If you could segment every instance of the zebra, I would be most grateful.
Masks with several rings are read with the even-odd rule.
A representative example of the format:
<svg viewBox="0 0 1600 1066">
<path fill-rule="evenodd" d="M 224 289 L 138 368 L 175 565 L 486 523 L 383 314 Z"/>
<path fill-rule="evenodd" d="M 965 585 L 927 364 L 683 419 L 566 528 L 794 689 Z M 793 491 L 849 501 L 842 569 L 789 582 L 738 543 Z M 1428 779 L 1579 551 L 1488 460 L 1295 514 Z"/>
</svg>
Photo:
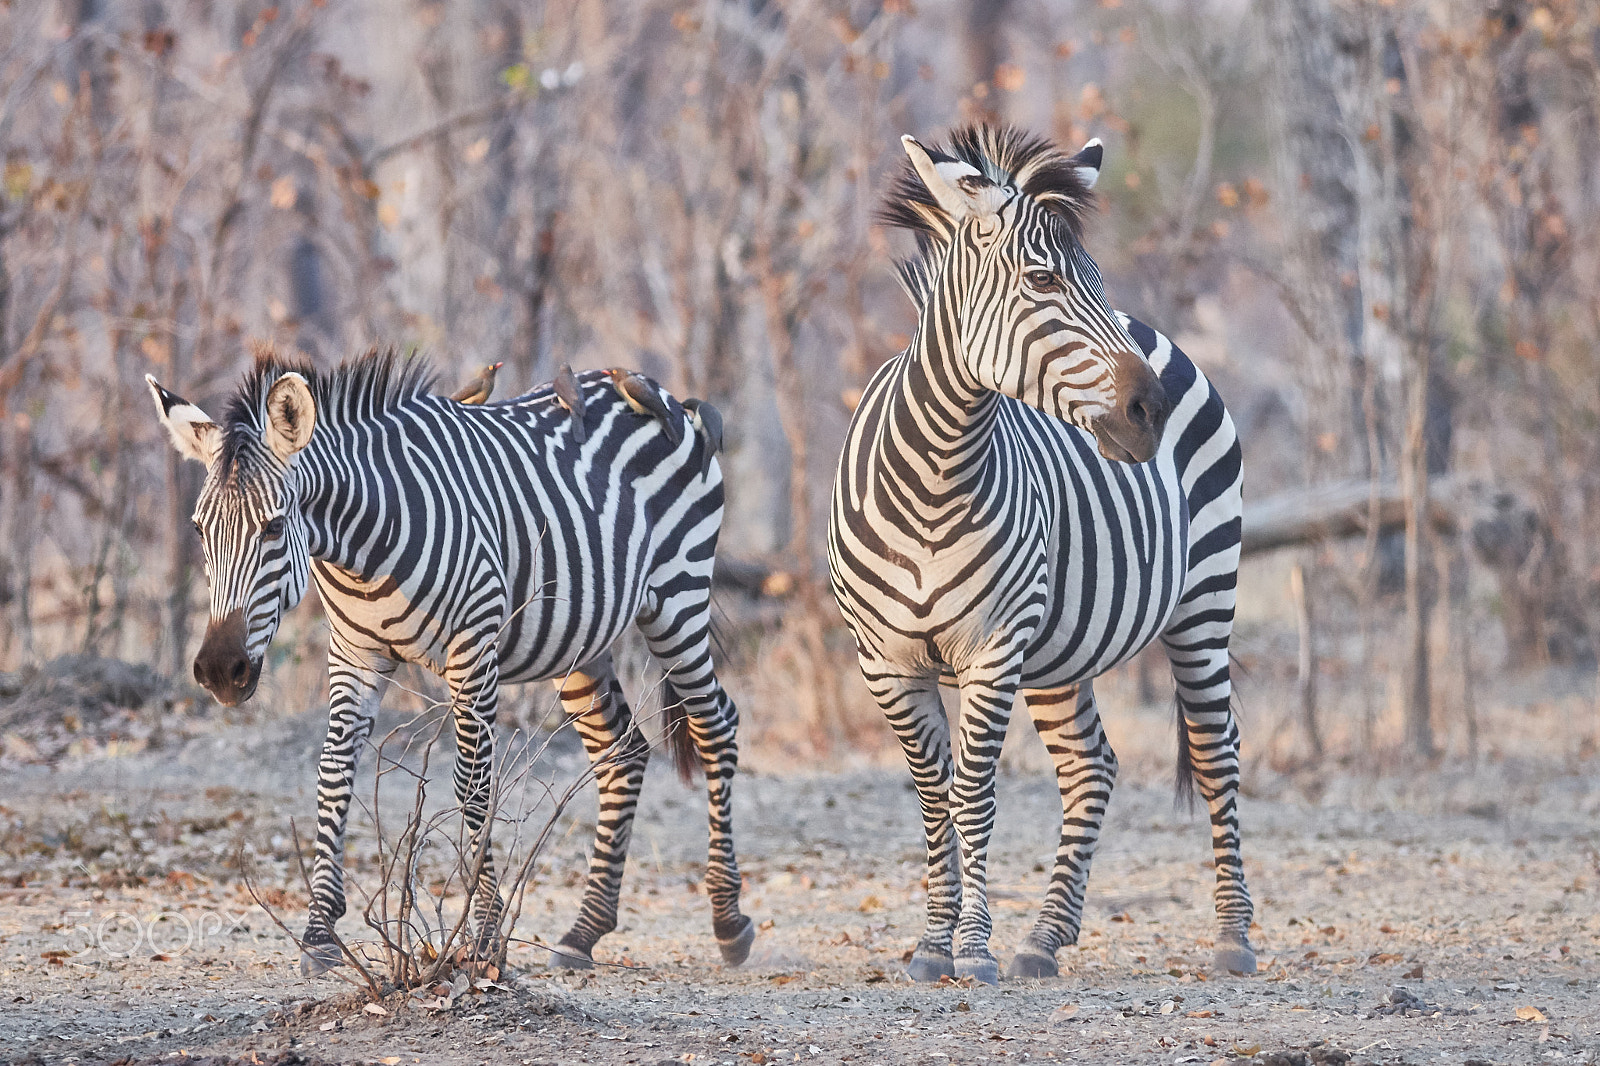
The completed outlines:
<svg viewBox="0 0 1600 1066">
<path fill-rule="evenodd" d="M 494 724 L 500 683 L 551 679 L 597 770 L 599 817 L 579 915 L 550 955 L 554 966 L 588 969 L 596 941 L 615 927 L 621 880 L 649 748 L 634 722 L 608 650 L 631 620 L 667 674 L 668 733 L 680 771 L 687 776 L 697 756 L 707 782 L 710 831 L 705 883 L 722 958 L 732 966 L 745 961 L 756 931 L 739 909 L 740 879 L 733 842 L 731 788 L 737 765 L 737 708 L 716 677 L 708 639 L 710 581 L 723 510 L 722 475 L 679 402 L 661 392 L 665 419 L 638 416 L 601 371 L 576 375 L 585 401 L 581 427 L 547 385 L 515 399 L 470 407 L 430 392 L 435 378 L 425 361 L 373 350 L 328 372 L 259 352 L 220 423 L 147 375 L 159 415 L 179 453 L 209 468 L 194 513 L 210 585 L 210 621 L 194 664 L 194 676 L 225 706 L 250 699 L 283 614 L 299 603 L 313 574 L 329 621 L 329 725 L 318 766 L 317 833 L 301 970 L 311 976 L 339 963 L 333 927 L 346 910 L 342 854 L 356 762 L 387 683 L 399 662 L 417 663 L 442 677 L 450 689 L 457 754 L 452 782 L 469 834 L 469 855 L 485 855 L 474 896 L 475 950 L 494 954 L 502 904 L 489 846 Z"/>
<path fill-rule="evenodd" d="M 875 372 L 854 414 L 838 468 L 830 510 L 829 559 L 834 593 L 855 640 L 863 676 L 903 747 L 922 809 L 928 856 L 927 920 L 907 970 L 917 981 L 957 976 L 998 983 L 986 894 L 986 862 L 995 813 L 995 771 L 1015 697 L 1021 694 L 1055 765 L 1063 812 L 1060 846 L 1039 916 L 1006 969 L 1009 977 L 1055 977 L 1057 949 L 1078 941 L 1087 875 L 1118 765 L 1099 718 L 1091 680 L 1160 637 L 1178 686 L 1180 794 L 1198 784 L 1209 807 L 1216 872 L 1217 968 L 1252 974 L 1257 967 L 1248 936 L 1253 910 L 1240 859 L 1238 733 L 1230 705 L 1229 654 L 1242 514 L 1240 447 L 1222 400 L 1198 368 L 1162 334 L 1108 307 L 1097 268 L 1081 245 L 1081 226 L 1104 155 L 1097 139 L 1070 157 L 1045 140 L 1012 128 L 973 125 L 958 130 L 944 151 L 902 137 L 908 158 L 879 219 L 915 232 L 920 254 L 900 265 L 901 282 L 919 309 L 918 327 L 908 348 Z M 941 682 L 960 689 L 956 736 L 940 703 Z"/>
</svg>

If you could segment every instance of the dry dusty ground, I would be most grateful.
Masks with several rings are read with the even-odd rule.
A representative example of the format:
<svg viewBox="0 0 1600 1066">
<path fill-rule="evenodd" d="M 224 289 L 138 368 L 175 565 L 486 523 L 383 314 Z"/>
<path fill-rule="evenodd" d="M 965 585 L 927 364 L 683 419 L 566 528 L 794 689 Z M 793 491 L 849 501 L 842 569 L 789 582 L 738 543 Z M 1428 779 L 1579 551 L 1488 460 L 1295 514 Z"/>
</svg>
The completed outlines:
<svg viewBox="0 0 1600 1066">
<path fill-rule="evenodd" d="M 751 963 L 736 972 L 719 967 L 699 880 L 704 839 L 701 800 L 656 766 L 647 787 L 618 929 L 596 953 L 614 964 L 581 976 L 549 973 L 532 945 L 518 945 L 498 989 L 458 997 L 447 1011 L 393 998 L 379 1016 L 339 978 L 301 979 L 291 945 L 242 891 L 233 855 L 247 843 L 257 872 L 297 926 L 303 905 L 289 872 L 288 818 L 308 821 L 317 721 L 310 716 L 266 726 L 221 728 L 160 750 L 7 770 L 0 855 L 0 1062 L 151 1062 L 203 1058 L 256 1063 L 723 1063 L 1210 1062 L 1256 1057 L 1262 1063 L 1596 1062 L 1600 1057 L 1600 913 L 1600 787 L 1594 762 L 1506 762 L 1415 776 L 1254 779 L 1243 807 L 1249 875 L 1258 905 L 1262 973 L 1252 978 L 1208 976 L 1210 874 L 1204 820 L 1175 812 L 1165 787 L 1124 774 L 1094 871 L 1082 945 L 1062 953 L 1067 977 L 986 988 L 909 986 L 896 975 L 920 928 L 922 860 L 916 803 L 898 767 L 829 776 L 744 775 L 736 800 L 748 911 L 764 924 Z M 998 951 L 1019 940 L 1039 902 L 1059 811 L 1049 776 L 1014 773 L 1004 779 L 992 877 Z M 573 915 L 591 799 L 549 853 L 517 931 L 524 937 L 556 938 Z M 1171 740 L 1165 721 L 1134 716 L 1116 728 Z M 557 775 L 576 768 L 575 752 L 554 760 Z"/>
</svg>

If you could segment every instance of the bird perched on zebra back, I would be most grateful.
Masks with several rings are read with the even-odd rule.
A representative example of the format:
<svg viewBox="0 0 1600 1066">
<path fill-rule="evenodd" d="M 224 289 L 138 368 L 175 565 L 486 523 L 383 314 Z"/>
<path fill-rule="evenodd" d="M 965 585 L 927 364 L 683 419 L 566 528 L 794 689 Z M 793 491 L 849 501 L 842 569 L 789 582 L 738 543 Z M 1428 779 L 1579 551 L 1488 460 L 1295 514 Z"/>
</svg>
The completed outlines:
<svg viewBox="0 0 1600 1066">
<path fill-rule="evenodd" d="M 669 749 L 685 777 L 698 764 L 707 780 L 710 833 L 704 885 L 722 958 L 732 966 L 747 958 L 756 929 L 739 908 L 741 882 L 733 842 L 731 788 L 737 764 L 737 710 L 717 678 L 709 638 L 710 586 L 723 510 L 722 477 L 694 476 L 700 459 L 683 441 L 675 401 L 662 400 L 668 419 L 640 418 L 600 371 L 571 376 L 587 412 L 585 463 L 570 461 L 570 413 L 554 401 L 554 384 L 480 410 L 432 394 L 433 376 L 425 363 L 374 352 L 329 372 L 267 356 L 245 377 L 221 424 L 147 377 L 161 419 L 178 451 L 209 469 L 194 512 L 211 588 L 211 620 L 193 666 L 197 680 L 230 707 L 251 698 L 282 615 L 300 602 L 313 575 L 329 616 L 329 725 L 318 766 L 318 823 L 301 969 L 314 974 L 340 962 L 333 926 L 346 910 L 342 857 L 356 764 L 389 679 L 400 661 L 418 663 L 443 676 L 450 690 L 457 751 L 454 784 L 468 834 L 461 851 L 481 870 L 467 886 L 479 960 L 503 954 L 501 903 L 491 847 L 495 724 L 499 684 L 551 679 L 595 766 L 600 810 L 579 915 L 551 954 L 552 965 L 587 969 L 598 938 L 615 928 L 628 843 L 650 747 L 634 720 L 611 658 L 611 645 L 631 623 L 665 670 L 663 700 Z"/>
<path fill-rule="evenodd" d="M 498 370 L 503 366 L 503 362 L 495 362 L 481 367 L 478 373 L 451 397 L 455 401 L 466 404 L 484 404 L 492 394 Z"/>
<path fill-rule="evenodd" d="M 574 441 L 579 444 L 585 443 L 587 436 L 585 420 L 586 404 L 581 387 L 570 365 L 564 362 L 559 365 L 552 383 L 554 394 L 560 404 L 569 413 Z"/>
<path fill-rule="evenodd" d="M 645 375 L 619 367 L 613 367 L 606 371 L 616 391 L 635 412 L 655 419 L 661 424 L 669 439 L 675 444 L 682 440 L 681 430 L 661 396 L 658 386 Z"/>
<path fill-rule="evenodd" d="M 978 125 L 959 130 L 942 150 L 902 138 L 908 160 L 881 217 L 916 234 L 920 255 L 901 265 L 901 278 L 920 315 L 910 346 L 873 375 L 854 413 L 834 483 L 828 542 L 833 589 L 856 642 L 862 674 L 904 747 L 922 808 L 928 859 L 927 925 L 907 970 L 918 981 L 953 976 L 998 981 L 986 892 L 986 860 L 995 817 L 995 772 L 1013 706 L 1020 695 L 1055 763 L 1063 813 L 1057 859 L 1038 919 L 1007 967 L 1012 976 L 1055 976 L 1057 949 L 1078 942 L 1087 876 L 1118 765 L 1100 720 L 1091 680 L 1160 638 L 1177 684 L 1179 789 L 1197 782 L 1210 810 L 1219 969 L 1254 974 L 1257 962 L 1247 936 L 1253 912 L 1240 855 L 1238 729 L 1230 707 L 1229 655 L 1242 515 L 1240 446 L 1228 412 L 1202 372 L 1165 337 L 1109 307 L 1080 235 L 1103 157 L 1098 140 L 1071 156 L 1028 134 Z M 940 701 L 940 683 L 958 685 L 961 711 L 954 733 Z"/>
<path fill-rule="evenodd" d="M 713 457 L 721 450 L 723 441 L 723 420 L 717 408 L 707 401 L 691 397 L 682 401 L 682 406 L 688 414 L 691 425 L 704 442 L 701 465 L 702 476 L 707 476 Z"/>
</svg>

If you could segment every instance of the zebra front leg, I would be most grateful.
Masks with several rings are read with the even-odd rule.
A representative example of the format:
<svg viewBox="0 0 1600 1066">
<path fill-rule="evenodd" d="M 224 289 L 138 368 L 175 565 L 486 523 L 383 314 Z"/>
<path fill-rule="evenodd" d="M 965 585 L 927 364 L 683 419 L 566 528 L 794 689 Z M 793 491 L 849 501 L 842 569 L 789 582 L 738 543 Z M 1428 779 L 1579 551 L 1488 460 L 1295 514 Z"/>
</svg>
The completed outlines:
<svg viewBox="0 0 1600 1066">
<path fill-rule="evenodd" d="M 1256 973 L 1256 958 L 1248 936 L 1254 909 L 1243 872 L 1238 808 L 1239 782 L 1239 731 L 1230 705 L 1231 685 L 1227 644 L 1229 626 L 1215 632 L 1223 623 L 1201 616 L 1195 626 L 1170 628 L 1164 640 L 1178 690 L 1180 773 L 1186 762 L 1208 806 L 1217 879 L 1214 897 L 1219 929 L 1213 967 L 1219 971 L 1246 974 Z"/>
<path fill-rule="evenodd" d="M 709 646 L 709 589 L 696 584 L 666 599 L 652 593 L 653 606 L 641 612 L 636 621 L 653 655 L 666 672 L 661 693 L 670 729 L 675 708 L 680 708 L 706 780 L 708 811 L 708 855 L 704 886 L 713 911 L 713 932 L 725 964 L 738 967 L 747 959 L 755 938 L 755 925 L 740 909 L 741 881 L 734 844 L 732 809 L 732 788 L 738 765 L 737 731 L 739 720 L 738 707 L 718 682 Z"/>
<path fill-rule="evenodd" d="M 954 776 L 950 791 L 952 816 L 960 852 L 961 905 L 956 934 L 955 969 L 957 977 L 970 977 L 983 984 L 998 985 L 999 965 L 989 946 L 992 921 L 987 902 L 987 856 L 996 815 L 996 771 L 1017 689 L 1021 655 L 1012 652 L 1023 642 L 1013 641 L 1002 659 L 963 670 L 960 677 L 960 706 Z"/>
<path fill-rule="evenodd" d="M 1117 773 L 1117 759 L 1103 731 L 1091 684 L 1087 683 L 1055 690 L 1023 693 L 1034 724 L 1055 765 L 1063 812 L 1061 835 L 1051 880 L 1038 920 L 1007 968 L 1007 976 L 1036 978 L 1055 977 L 1059 972 L 1055 957 L 1058 948 L 1076 943 L 1080 932 L 1085 890 L 1090 867 Z"/>
<path fill-rule="evenodd" d="M 926 842 L 928 893 L 925 931 L 915 948 L 906 972 L 913 980 L 929 982 L 956 975 L 953 942 L 962 901 L 959 859 L 950 807 L 952 763 L 948 720 L 939 696 L 936 677 L 902 676 L 864 658 L 861 664 L 865 680 L 900 742 L 919 798 Z"/>
<path fill-rule="evenodd" d="M 497 647 L 490 644 L 452 654 L 444 676 L 451 691 L 456 752 L 452 783 L 467 834 L 462 854 L 464 887 L 470 901 L 475 935 L 471 956 L 479 962 L 496 962 L 503 949 L 499 927 L 503 912 L 492 848 L 492 822 L 498 798 L 495 792 L 494 726 L 497 714 L 498 682 Z"/>
<path fill-rule="evenodd" d="M 592 951 L 596 941 L 616 927 L 619 894 L 635 813 L 650 752 L 649 744 L 634 723 L 608 653 L 556 682 L 566 715 L 573 721 L 595 769 L 598 792 L 598 816 L 587 881 L 577 920 L 551 952 L 550 966 L 585 970 L 593 966 Z"/>
<path fill-rule="evenodd" d="M 367 741 L 381 697 L 395 664 L 387 660 L 375 661 L 349 649 L 335 635 L 329 650 L 329 723 L 318 765 L 317 822 L 308 923 L 302 939 L 301 973 L 312 977 L 344 962 L 334 939 L 333 927 L 346 910 L 342 856 L 360 746 Z"/>
</svg>

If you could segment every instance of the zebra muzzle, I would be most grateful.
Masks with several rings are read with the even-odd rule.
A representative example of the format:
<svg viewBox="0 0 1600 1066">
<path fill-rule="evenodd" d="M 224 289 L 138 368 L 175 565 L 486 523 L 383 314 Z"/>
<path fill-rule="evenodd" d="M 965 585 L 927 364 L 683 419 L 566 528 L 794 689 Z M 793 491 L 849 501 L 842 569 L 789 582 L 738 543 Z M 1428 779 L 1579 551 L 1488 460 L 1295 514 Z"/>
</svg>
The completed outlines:
<svg viewBox="0 0 1600 1066">
<path fill-rule="evenodd" d="M 248 656 L 245 645 L 246 629 L 242 610 L 234 610 L 219 620 L 213 619 L 208 626 L 205 637 L 194 661 L 194 678 L 225 706 L 236 706 L 246 701 L 254 694 L 260 678 L 261 659 Z"/>
<path fill-rule="evenodd" d="M 1094 422 L 1092 429 L 1102 456 L 1113 461 L 1141 463 L 1150 460 L 1156 453 L 1173 406 L 1159 378 L 1141 362 L 1142 375 L 1135 376 L 1131 386 L 1125 385 L 1120 374 L 1118 384 L 1119 404 Z"/>
</svg>

